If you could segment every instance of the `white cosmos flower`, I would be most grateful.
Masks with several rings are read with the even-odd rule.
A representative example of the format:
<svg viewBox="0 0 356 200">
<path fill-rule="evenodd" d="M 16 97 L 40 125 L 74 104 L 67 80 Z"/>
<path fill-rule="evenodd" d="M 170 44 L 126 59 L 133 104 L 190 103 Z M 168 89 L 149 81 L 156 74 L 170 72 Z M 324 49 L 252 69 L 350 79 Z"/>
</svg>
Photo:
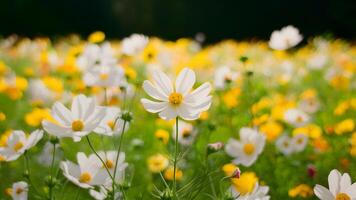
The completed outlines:
<svg viewBox="0 0 356 200">
<path fill-rule="evenodd" d="M 195 130 L 192 124 L 182 121 L 183 120 L 178 120 L 178 142 L 183 145 L 189 145 L 193 142 L 195 137 L 197 134 L 197 130 Z M 174 124 L 172 130 L 173 130 L 172 134 L 172 138 L 175 139 L 176 131 L 176 124 Z"/>
<path fill-rule="evenodd" d="M 306 113 L 301 110 L 297 109 L 288 109 L 284 114 L 284 120 L 288 123 L 296 127 L 300 127 L 304 125 L 308 122 L 309 122 L 310 118 Z"/>
<path fill-rule="evenodd" d="M 18 158 L 27 150 L 31 148 L 36 145 L 43 136 L 43 130 L 36 130 L 31 133 L 27 138 L 26 134 L 22 131 L 20 130 L 16 130 L 12 132 L 8 138 L 6 143 L 6 147 L 2 148 L 0 148 L 0 156 L 3 158 L 0 160 L 11 161 L 15 160 Z"/>
<path fill-rule="evenodd" d="M 235 158 L 232 162 L 236 164 L 241 164 L 244 166 L 251 166 L 257 159 L 259 154 L 261 154 L 263 150 L 265 143 L 266 138 L 264 134 L 262 134 L 255 130 L 250 128 L 241 128 L 240 131 L 240 141 L 230 138 L 225 148 L 226 153 L 230 156 Z"/>
<path fill-rule="evenodd" d="M 220 67 L 215 71 L 214 80 L 214 85 L 216 89 L 224 89 L 226 86 L 228 84 L 235 81 L 239 76 L 239 74 L 235 72 L 232 71 L 229 67 L 225 66 L 221 67 Z"/>
<path fill-rule="evenodd" d="M 341 174 L 338 170 L 335 169 L 330 172 L 328 179 L 329 189 L 328 189 L 323 186 L 317 184 L 314 188 L 314 192 L 317 197 L 322 200 L 355 200 L 356 198 L 356 183 L 352 184 L 351 179 L 348 173 Z"/>
<path fill-rule="evenodd" d="M 314 113 L 319 110 L 320 106 L 320 102 L 315 98 L 310 98 L 306 99 L 302 99 L 299 103 L 299 106 L 298 107 L 303 111 L 310 114 Z"/>
<path fill-rule="evenodd" d="M 94 98 L 87 97 L 81 94 L 75 97 L 72 102 L 71 110 L 67 109 L 62 103 L 58 102 L 55 103 L 52 108 L 52 114 L 53 118 L 57 121 L 57 123 L 51 122 L 47 120 L 42 121 L 42 124 L 45 130 L 49 133 L 60 138 L 65 137 L 72 137 L 75 142 L 81 141 L 81 137 L 85 136 L 95 129 L 99 124 L 104 117 L 106 110 L 96 105 Z"/>
<path fill-rule="evenodd" d="M 92 86 L 111 87 L 115 87 L 123 85 L 126 83 L 124 71 L 122 67 L 118 67 L 116 66 L 112 67 L 108 66 L 98 66 L 87 70 L 84 74 L 83 79 L 84 79 L 84 83 L 88 86 Z"/>
<path fill-rule="evenodd" d="M 89 192 L 90 196 L 91 196 L 96 200 L 104 200 L 106 199 L 108 195 L 108 191 L 111 191 L 111 187 L 107 188 L 103 186 L 100 186 L 99 189 L 99 191 L 92 189 L 89 190 Z M 121 198 L 121 196 L 120 192 L 116 192 L 115 194 L 115 198 L 113 199 L 118 200 L 122 199 Z"/>
<path fill-rule="evenodd" d="M 194 120 L 199 118 L 201 112 L 208 110 L 210 106 L 212 98 L 209 94 L 211 90 L 211 85 L 207 82 L 202 85 L 193 91 L 191 91 L 196 79 L 195 74 L 191 69 L 185 68 L 179 73 L 174 85 L 165 73 L 157 70 L 153 73 L 153 82 L 146 80 L 143 84 L 143 88 L 147 94 L 159 102 L 146 99 L 141 99 L 141 102 L 146 110 L 153 113 L 158 113 L 161 118 L 165 120 L 169 120 L 177 117 L 178 116 L 186 120 Z"/>
<path fill-rule="evenodd" d="M 123 39 L 122 44 L 122 52 L 127 55 L 132 56 L 136 55 L 142 51 L 145 48 L 149 41 L 148 37 L 144 35 L 140 34 L 132 34 L 131 36 Z"/>
<path fill-rule="evenodd" d="M 44 146 L 42 152 L 38 155 L 37 160 L 38 163 L 44 166 L 49 167 L 51 166 L 51 164 L 53 157 L 53 152 L 54 150 L 53 145 L 51 142 L 47 142 Z M 58 160 L 59 160 L 63 153 L 64 152 L 60 151 L 60 147 L 59 144 L 56 144 L 55 147 L 56 148 L 55 161 Z"/>
<path fill-rule="evenodd" d="M 232 194 L 233 198 L 234 196 L 236 200 L 269 200 L 270 198 L 269 194 L 268 196 L 269 187 L 267 186 L 259 186 L 259 185 L 257 182 L 254 187 L 253 191 L 245 195 L 240 195 L 238 191 L 233 187 L 230 188 L 230 190 Z"/>
<path fill-rule="evenodd" d="M 11 196 L 13 200 L 27 200 L 28 198 L 28 184 L 26 182 L 22 181 L 21 181 L 13 184 L 11 190 Z"/>
<path fill-rule="evenodd" d="M 323 53 L 319 53 L 314 55 L 308 60 L 307 66 L 311 69 L 318 70 L 319 70 L 323 68 L 328 61 L 328 57 L 324 54 Z"/>
<path fill-rule="evenodd" d="M 43 82 L 42 80 L 38 79 L 31 79 L 29 82 L 29 86 L 27 91 L 28 91 L 30 98 L 32 102 L 37 102 L 39 101 L 43 103 L 47 104 L 54 101 L 56 95 L 53 91 L 49 90 Z"/>
<path fill-rule="evenodd" d="M 105 66 L 110 67 L 115 67 L 117 62 L 117 60 L 114 55 L 113 51 L 110 45 L 111 44 L 107 42 L 105 43 L 104 43 L 100 46 L 96 44 L 88 44 L 81 55 L 79 56 L 77 60 L 77 64 L 82 71 L 85 71 L 91 69 L 95 67 Z"/>
<path fill-rule="evenodd" d="M 294 136 L 292 140 L 292 145 L 295 152 L 299 152 L 303 151 L 308 143 L 308 136 L 304 134 L 298 134 Z"/>
<path fill-rule="evenodd" d="M 121 117 L 122 112 L 121 112 L 120 108 L 114 107 L 105 107 L 106 111 L 105 117 L 103 118 L 97 128 L 94 129 L 94 132 L 100 134 L 109 136 L 116 135 L 120 134 L 122 132 L 124 121 Z M 129 126 L 128 121 L 125 126 L 125 131 L 127 131 Z"/>
<path fill-rule="evenodd" d="M 276 144 L 277 149 L 283 153 L 285 155 L 289 155 L 293 153 L 294 151 L 292 138 L 285 134 L 286 135 L 283 135 L 277 139 Z"/>
<path fill-rule="evenodd" d="M 103 171 L 98 167 L 97 160 L 99 158 L 96 158 L 92 156 L 87 157 L 83 152 L 78 152 L 77 155 L 77 159 L 78 165 L 70 161 L 62 161 L 60 165 L 60 167 L 62 171 L 64 176 L 70 181 L 76 185 L 82 188 L 93 188 L 93 186 L 101 185 L 105 184 L 108 176 L 107 172 Z"/>
<path fill-rule="evenodd" d="M 272 49 L 279 50 L 285 50 L 295 46 L 302 41 L 303 38 L 298 29 L 293 26 L 289 25 L 289 26 L 284 27 L 280 30 L 273 31 L 270 38 L 269 45 Z"/>
</svg>

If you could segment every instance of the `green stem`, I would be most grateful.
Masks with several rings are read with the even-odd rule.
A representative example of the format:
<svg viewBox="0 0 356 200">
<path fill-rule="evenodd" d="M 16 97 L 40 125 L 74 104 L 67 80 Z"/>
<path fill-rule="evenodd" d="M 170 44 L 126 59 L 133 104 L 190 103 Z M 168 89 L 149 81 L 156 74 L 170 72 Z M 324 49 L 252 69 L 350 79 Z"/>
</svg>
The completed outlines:
<svg viewBox="0 0 356 200">
<path fill-rule="evenodd" d="M 52 158 L 51 166 L 50 175 L 51 173 L 50 179 L 49 192 L 50 200 L 54 199 L 53 198 L 53 186 L 54 188 L 53 181 L 53 174 L 54 168 L 55 158 L 56 148 L 55 143 L 53 143 L 53 147 Z"/>
<path fill-rule="evenodd" d="M 28 181 L 30 186 L 33 188 L 35 193 L 40 196 L 40 193 L 39 192 L 33 183 L 30 177 L 30 173 L 29 160 L 27 155 L 27 151 L 25 151 L 24 155 L 24 159 L 25 169 L 27 173 L 27 176 L 26 177 Z"/>
<path fill-rule="evenodd" d="M 178 117 L 176 117 L 176 124 L 175 145 L 174 162 L 174 164 L 173 168 L 174 166 L 173 170 L 174 168 L 173 177 L 173 193 L 175 197 L 176 195 L 176 189 L 177 191 L 176 184 L 176 174 L 177 162 L 178 146 Z"/>
<path fill-rule="evenodd" d="M 93 146 L 90 141 L 89 137 L 87 134 L 86 138 L 89 145 L 91 149 L 94 153 L 99 159 L 103 165 L 111 179 L 112 179 L 113 182 L 114 180 L 114 179 L 109 170 L 107 167 L 106 163 L 104 161 L 95 150 Z"/>
<path fill-rule="evenodd" d="M 213 179 L 212 181 L 211 174 L 209 172 L 210 168 L 209 170 L 210 167 L 209 166 L 208 154 L 206 154 L 206 165 L 207 175 L 209 180 L 209 184 L 210 186 L 214 197 L 217 198 L 217 196 L 214 184 L 213 183 Z"/>
<path fill-rule="evenodd" d="M 117 166 L 119 158 L 120 152 L 121 152 L 122 142 L 124 138 L 124 135 L 127 121 L 125 119 L 124 122 L 122 130 L 120 137 L 120 140 L 118 149 L 115 162 L 114 168 L 114 172 L 112 186 L 113 196 L 113 200 L 114 200 L 115 196 L 115 179 L 117 170 Z"/>
</svg>

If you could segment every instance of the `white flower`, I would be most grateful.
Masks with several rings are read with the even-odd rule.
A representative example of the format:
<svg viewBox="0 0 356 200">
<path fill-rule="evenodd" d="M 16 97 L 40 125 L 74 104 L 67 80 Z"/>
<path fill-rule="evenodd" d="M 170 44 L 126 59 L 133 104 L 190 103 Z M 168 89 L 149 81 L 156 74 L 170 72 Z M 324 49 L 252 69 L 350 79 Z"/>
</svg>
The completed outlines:
<svg viewBox="0 0 356 200">
<path fill-rule="evenodd" d="M 26 182 L 20 181 L 22 182 L 17 182 L 12 185 L 11 192 L 11 196 L 13 200 L 27 200 L 28 198 L 28 184 Z"/>
<path fill-rule="evenodd" d="M 284 27 L 280 30 L 273 31 L 270 38 L 269 45 L 272 49 L 279 50 L 285 50 L 295 46 L 300 42 L 301 42 L 303 38 L 301 34 L 300 36 L 299 30 L 293 26 L 289 25 L 289 26 Z"/>
<path fill-rule="evenodd" d="M 259 185 L 257 182 L 254 187 L 253 191 L 245 195 L 240 195 L 238 191 L 233 187 L 230 188 L 232 195 L 236 200 L 269 200 L 270 198 L 269 194 L 268 196 L 269 187 L 267 186 L 259 186 Z"/>
<path fill-rule="evenodd" d="M 300 127 L 304 125 L 308 122 L 309 122 L 310 118 L 307 114 L 300 110 L 296 109 L 288 109 L 284 114 L 284 120 L 290 124 L 296 127 Z"/>
<path fill-rule="evenodd" d="M 92 189 L 89 190 L 89 192 L 90 196 L 91 196 L 96 200 L 104 200 L 106 199 L 108 195 L 108 191 L 112 191 L 111 190 L 110 186 L 109 188 L 105 188 L 104 186 L 100 186 L 99 191 Z M 113 199 L 118 200 L 122 199 L 121 198 L 121 196 L 120 192 L 116 192 L 115 194 L 115 198 Z"/>
<path fill-rule="evenodd" d="M 42 80 L 38 79 L 31 79 L 29 82 L 28 92 L 31 100 L 33 102 L 37 102 L 39 101 L 46 104 L 52 102 L 55 98 L 55 94 L 50 90 L 49 90 L 43 82 Z"/>
<path fill-rule="evenodd" d="M 192 144 L 197 133 L 192 124 L 184 122 L 185 121 L 179 120 L 178 121 L 178 142 L 183 145 L 188 145 Z M 175 139 L 176 131 L 176 124 L 174 124 L 173 127 L 172 138 Z"/>
<path fill-rule="evenodd" d="M 83 95 L 78 95 L 72 100 L 71 110 L 67 109 L 62 103 L 58 102 L 55 103 L 52 108 L 52 114 L 53 118 L 58 122 L 54 123 L 47 120 L 41 121 L 44 128 L 48 133 L 58 137 L 72 137 L 75 142 L 81 141 L 81 137 L 85 136 L 95 129 L 99 124 L 104 117 L 106 110 L 96 106 L 95 99 L 87 97 Z"/>
<path fill-rule="evenodd" d="M 298 134 L 294 136 L 292 140 L 292 145 L 295 152 L 299 152 L 303 151 L 308 143 L 308 136 L 304 134 Z"/>
<path fill-rule="evenodd" d="M 310 114 L 314 113 L 319 110 L 320 106 L 320 105 L 319 101 L 315 98 L 307 98 L 309 99 L 304 99 L 299 102 L 299 106 L 298 107 L 303 111 Z"/>
<path fill-rule="evenodd" d="M 88 86 L 92 86 L 111 87 L 115 87 L 123 85 L 126 83 L 124 71 L 122 67 L 118 67 L 114 66 L 115 67 L 105 66 L 98 66 L 87 70 L 84 74 L 83 79 L 84 79 L 84 83 Z"/>
<path fill-rule="evenodd" d="M 93 188 L 93 186 L 97 185 L 101 185 L 105 184 L 108 177 L 108 175 L 105 171 L 101 171 L 97 163 L 97 157 L 91 156 L 87 157 L 84 153 L 80 152 L 78 154 L 77 152 L 77 157 L 78 165 L 70 161 L 62 161 L 60 165 L 61 170 L 63 171 L 63 175 L 70 181 L 80 187 L 85 188 Z"/>
<path fill-rule="evenodd" d="M 100 134 L 109 136 L 121 134 L 123 127 L 124 121 L 125 120 L 121 119 L 121 114 L 122 114 L 120 109 L 116 107 L 105 107 L 106 111 L 106 115 L 105 116 L 101 121 L 97 128 L 94 129 L 94 132 Z M 125 131 L 127 131 L 129 125 L 127 121 L 125 127 Z"/>
<path fill-rule="evenodd" d="M 328 189 L 323 186 L 317 184 L 314 188 L 314 192 L 317 197 L 322 200 L 355 200 L 356 198 L 356 183 L 351 184 L 351 179 L 348 173 L 341 174 L 338 170 L 335 169 L 330 172 L 328 179 L 329 189 Z"/>
<path fill-rule="evenodd" d="M 116 58 L 114 56 L 110 43 L 105 43 L 100 46 L 95 44 L 91 44 L 87 45 L 82 54 L 78 57 L 77 62 L 77 64 L 82 71 L 85 71 L 93 68 L 96 67 L 104 66 L 109 67 L 115 67 L 117 62 Z"/>
<path fill-rule="evenodd" d="M 149 41 L 148 37 L 145 36 L 141 34 L 132 34 L 131 36 L 123 39 L 122 44 L 122 52 L 127 55 L 132 56 L 136 55 L 142 51 L 145 48 Z"/>
<path fill-rule="evenodd" d="M 237 78 L 238 78 L 239 74 L 235 72 L 231 72 L 233 71 L 228 67 L 224 66 L 223 67 L 219 67 L 215 72 L 214 79 L 214 85 L 216 89 L 224 89 L 228 83 L 234 82 Z"/>
<path fill-rule="evenodd" d="M 276 146 L 278 149 L 279 150 L 285 155 L 289 155 L 293 153 L 294 151 L 293 145 L 292 142 L 292 138 L 290 138 L 290 137 L 286 135 L 282 135 L 281 138 L 280 136 L 276 142 Z"/>
<path fill-rule="evenodd" d="M 209 94 L 211 90 L 211 85 L 206 82 L 192 92 L 191 91 L 196 79 L 195 74 L 191 69 L 185 68 L 179 73 L 174 85 L 172 83 L 170 79 L 163 72 L 156 70 L 153 74 L 154 82 L 148 81 L 144 81 L 143 88 L 147 94 L 158 101 L 158 102 L 145 99 L 146 98 L 140 100 L 146 110 L 153 113 L 158 113 L 161 118 L 165 120 L 169 120 L 177 117 L 178 116 L 186 120 L 194 120 L 199 118 L 201 112 L 208 110 L 210 106 L 212 98 Z"/>
<path fill-rule="evenodd" d="M 308 64 L 307 66 L 311 69 L 318 70 L 322 69 L 327 62 L 328 61 L 328 57 L 326 56 L 322 53 L 319 53 L 314 55 L 308 60 Z"/>
<path fill-rule="evenodd" d="M 6 143 L 6 147 L 2 148 L 0 148 L 0 156 L 3 156 L 2 160 L 8 161 L 12 161 L 17 159 L 19 157 L 27 150 L 31 148 L 36 145 L 43 136 L 43 130 L 36 130 L 31 133 L 27 138 L 26 134 L 22 131 L 20 130 L 16 130 L 12 132 L 8 138 Z"/>
<path fill-rule="evenodd" d="M 54 150 L 53 145 L 51 142 L 47 142 L 44 146 L 42 151 L 37 158 L 37 162 L 42 165 L 47 167 L 51 166 L 51 164 L 53 157 L 53 152 Z M 56 144 L 55 147 L 56 149 L 55 160 L 59 160 L 60 156 L 61 158 L 62 153 L 60 150 L 59 144 Z"/>
<path fill-rule="evenodd" d="M 250 128 L 241 128 L 240 131 L 240 141 L 238 141 L 234 139 L 230 139 L 227 144 L 225 150 L 229 156 L 236 158 L 232 161 L 232 162 L 236 164 L 241 164 L 244 166 L 250 166 L 255 162 L 258 157 L 259 154 L 262 153 L 265 143 L 266 138 L 264 134 L 262 134 L 255 130 Z"/>
</svg>

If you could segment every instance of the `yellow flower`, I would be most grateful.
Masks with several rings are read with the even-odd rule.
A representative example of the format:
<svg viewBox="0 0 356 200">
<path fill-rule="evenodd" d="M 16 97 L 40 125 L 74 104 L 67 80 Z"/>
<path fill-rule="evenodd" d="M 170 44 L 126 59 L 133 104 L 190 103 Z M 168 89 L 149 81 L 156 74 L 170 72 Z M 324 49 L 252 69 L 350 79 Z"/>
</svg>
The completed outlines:
<svg viewBox="0 0 356 200">
<path fill-rule="evenodd" d="M 281 133 L 283 131 L 283 127 L 277 122 L 273 121 L 270 121 L 264 124 L 260 127 L 260 132 L 264 133 L 266 136 L 268 141 L 272 141 L 276 139 Z"/>
<path fill-rule="evenodd" d="M 350 81 L 348 78 L 342 75 L 337 75 L 333 77 L 330 81 L 330 83 L 334 88 L 339 89 L 347 89 L 349 87 Z"/>
<path fill-rule="evenodd" d="M 29 126 L 38 127 L 40 125 L 41 125 L 42 120 L 46 119 L 47 120 L 53 121 L 52 117 L 51 116 L 50 111 L 51 110 L 47 109 L 36 108 L 31 111 L 31 112 L 26 114 L 25 117 L 25 121 Z"/>
<path fill-rule="evenodd" d="M 42 78 L 43 83 L 47 86 L 46 87 L 55 92 L 61 93 L 63 90 L 63 84 L 61 80 L 57 78 L 49 76 L 47 76 Z"/>
<path fill-rule="evenodd" d="M 233 178 L 232 180 L 232 184 L 235 189 L 242 195 L 245 195 L 253 191 L 254 188 L 256 183 L 258 182 L 258 178 L 254 172 L 245 172 L 241 174 L 240 178 Z"/>
<path fill-rule="evenodd" d="M 313 195 L 313 191 L 311 187 L 305 184 L 301 184 L 293 188 L 288 191 L 288 195 L 293 198 L 297 197 L 298 196 L 302 197 L 303 198 L 311 197 Z"/>
<path fill-rule="evenodd" d="M 12 131 L 13 130 L 8 130 L 6 131 L 1 135 L 0 140 L 0 147 L 6 147 L 7 145 L 7 141 L 9 136 L 11 135 Z"/>
<path fill-rule="evenodd" d="M 162 171 L 168 167 L 169 163 L 169 161 L 167 157 L 161 154 L 155 154 L 157 155 L 150 156 L 148 159 L 148 167 L 150 171 L 154 173 L 158 173 Z"/>
<path fill-rule="evenodd" d="M 312 99 L 316 98 L 317 94 L 317 93 L 315 89 L 309 89 L 305 90 L 302 94 L 301 92 L 300 98 L 303 99 Z"/>
<path fill-rule="evenodd" d="M 338 116 L 342 115 L 349 109 L 350 105 L 348 101 L 344 101 L 339 104 L 338 105 L 334 110 L 334 115 Z"/>
<path fill-rule="evenodd" d="M 92 43 L 99 43 L 103 41 L 104 41 L 105 37 L 105 34 L 104 33 L 100 31 L 96 31 L 96 32 L 91 33 L 88 38 L 88 41 Z"/>
<path fill-rule="evenodd" d="M 270 98 L 265 97 L 261 99 L 256 103 L 252 106 L 252 112 L 255 114 L 260 111 L 269 107 L 272 105 L 272 102 Z"/>
<path fill-rule="evenodd" d="M 340 122 L 336 125 L 334 130 L 337 135 L 340 135 L 345 133 L 352 132 L 354 130 L 355 126 L 354 121 L 351 119 L 347 119 L 345 120 L 344 120 Z"/>
<path fill-rule="evenodd" d="M 269 116 L 268 114 L 264 114 L 260 116 L 253 119 L 252 124 L 255 126 L 259 126 L 264 123 L 268 121 L 269 120 Z"/>
<path fill-rule="evenodd" d="M 6 115 L 2 112 L 0 112 L 0 122 L 6 120 Z"/>
<path fill-rule="evenodd" d="M 222 169 L 226 176 L 232 176 L 233 174 L 238 168 L 235 164 L 231 163 L 227 163 L 229 164 L 225 164 L 222 168 Z"/>
<path fill-rule="evenodd" d="M 173 167 L 169 167 L 169 168 L 165 170 L 164 175 L 165 179 L 172 181 L 174 176 L 174 169 Z M 178 181 L 182 179 L 183 173 L 181 170 L 177 169 L 176 170 L 176 180 Z"/>
<path fill-rule="evenodd" d="M 130 67 L 126 67 L 124 68 L 125 70 L 125 75 L 129 78 L 133 80 L 135 80 L 137 76 L 137 74 L 134 68 Z"/>
<path fill-rule="evenodd" d="M 155 137 L 162 141 L 164 144 L 167 144 L 169 140 L 169 132 L 165 130 L 161 129 L 158 129 L 155 133 Z"/>
<path fill-rule="evenodd" d="M 313 139 L 317 139 L 317 138 L 321 137 L 322 133 L 322 129 L 318 126 L 314 124 L 310 124 L 303 127 L 300 127 L 293 130 L 293 135 L 304 134 L 308 136 Z"/>
<path fill-rule="evenodd" d="M 320 137 L 316 139 L 313 142 L 313 144 L 314 148 L 321 152 L 326 152 L 324 151 L 328 150 L 329 146 L 329 144 L 327 140 L 322 137 Z"/>
<path fill-rule="evenodd" d="M 0 61 L 0 76 L 4 76 L 8 71 L 8 68 L 6 64 L 2 61 Z"/>
<path fill-rule="evenodd" d="M 205 112 L 202 112 L 199 118 L 199 119 L 204 121 L 208 119 L 209 118 L 209 114 L 208 111 L 203 111 Z"/>
<path fill-rule="evenodd" d="M 241 92 L 242 91 L 238 88 L 234 88 L 236 89 L 233 89 L 227 92 L 223 95 L 223 100 L 225 104 L 228 108 L 233 108 L 237 106 L 238 104 L 238 98 Z"/>
</svg>

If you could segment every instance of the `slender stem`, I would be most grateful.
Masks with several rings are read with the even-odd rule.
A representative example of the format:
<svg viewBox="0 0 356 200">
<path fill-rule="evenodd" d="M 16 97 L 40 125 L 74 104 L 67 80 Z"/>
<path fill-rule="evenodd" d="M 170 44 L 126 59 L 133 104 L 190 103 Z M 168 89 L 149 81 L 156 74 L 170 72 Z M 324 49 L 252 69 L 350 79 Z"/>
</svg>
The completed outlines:
<svg viewBox="0 0 356 200">
<path fill-rule="evenodd" d="M 105 86 L 104 91 L 104 101 L 106 102 L 104 102 L 107 107 L 109 104 L 107 94 L 107 89 Z"/>
<path fill-rule="evenodd" d="M 53 144 L 53 148 L 52 157 L 51 168 L 50 175 L 51 173 L 50 179 L 49 192 L 50 200 L 54 199 L 53 198 L 53 175 L 54 167 L 55 159 L 56 147 L 54 142 Z"/>
<path fill-rule="evenodd" d="M 33 188 L 35 193 L 38 195 L 40 195 L 39 191 L 37 189 L 33 183 L 30 176 L 30 172 L 29 161 L 27 154 L 27 151 L 25 151 L 24 156 L 24 161 L 25 169 L 27 173 L 27 177 L 26 178 L 28 179 L 29 185 Z"/>
<path fill-rule="evenodd" d="M 174 166 L 173 170 L 174 168 L 173 177 L 173 193 L 176 197 L 176 174 L 177 162 L 178 146 L 178 117 L 176 117 L 176 124 L 175 141 L 175 145 L 174 162 Z"/>
<path fill-rule="evenodd" d="M 114 168 L 114 172 L 112 186 L 113 196 L 113 200 L 114 200 L 115 196 L 115 179 L 117 170 L 117 166 L 119 158 L 120 152 L 121 152 L 122 142 L 124 138 L 124 135 L 127 121 L 125 119 L 124 122 L 122 130 L 120 137 L 119 145 L 116 157 Z"/>
<path fill-rule="evenodd" d="M 112 179 L 113 182 L 114 180 L 114 179 L 109 170 L 107 167 L 106 163 L 104 161 L 95 150 L 93 146 L 90 141 L 89 137 L 87 134 L 86 138 L 89 145 L 91 149 L 94 153 L 99 159 L 103 165 L 111 179 Z"/>
<path fill-rule="evenodd" d="M 205 157 L 206 161 L 206 166 L 207 174 L 209 181 L 210 186 L 214 197 L 216 198 L 217 196 L 214 184 L 210 173 L 209 172 L 210 168 L 209 164 L 208 155 L 207 153 Z"/>
</svg>

